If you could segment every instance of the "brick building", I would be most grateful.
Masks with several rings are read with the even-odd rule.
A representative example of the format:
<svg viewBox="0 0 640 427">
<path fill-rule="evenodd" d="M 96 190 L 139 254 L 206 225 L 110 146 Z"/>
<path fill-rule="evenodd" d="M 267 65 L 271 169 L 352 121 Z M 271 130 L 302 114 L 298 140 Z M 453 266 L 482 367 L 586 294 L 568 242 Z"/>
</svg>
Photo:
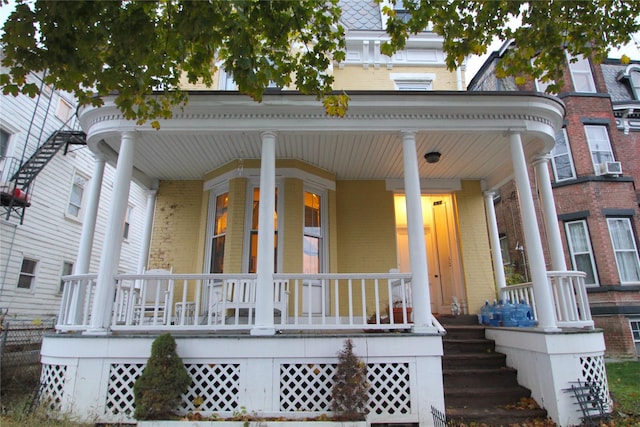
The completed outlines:
<svg viewBox="0 0 640 427">
<path fill-rule="evenodd" d="M 555 147 L 550 154 L 549 170 L 567 266 L 585 272 L 591 310 L 596 326 L 604 329 L 608 357 L 637 357 L 640 353 L 640 262 L 638 256 L 638 231 L 640 227 L 640 94 L 640 62 L 636 61 L 627 64 L 611 59 L 599 64 L 581 58 L 575 62 L 567 62 L 562 90 L 557 96 L 565 103 L 566 111 L 563 129 L 557 134 Z M 502 186 L 495 200 L 495 206 L 507 283 L 530 281 L 516 189 L 513 181 Z M 505 45 L 501 50 L 493 53 L 470 83 L 468 89 L 472 91 L 543 91 L 547 88 L 539 82 L 530 81 L 518 87 L 513 78 L 499 79 L 494 74 L 495 64 L 509 46 Z M 533 164 L 529 169 L 538 219 L 542 223 L 542 211 Z M 548 248 L 544 248 L 547 265 L 551 264 Z"/>
</svg>

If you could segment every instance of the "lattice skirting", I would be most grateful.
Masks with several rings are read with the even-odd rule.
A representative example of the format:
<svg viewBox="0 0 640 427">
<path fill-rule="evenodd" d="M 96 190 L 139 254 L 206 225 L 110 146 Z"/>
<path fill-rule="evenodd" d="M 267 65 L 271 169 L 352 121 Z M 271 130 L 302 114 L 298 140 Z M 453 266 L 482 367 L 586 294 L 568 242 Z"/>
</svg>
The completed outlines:
<svg viewBox="0 0 640 427">
<path fill-rule="evenodd" d="M 64 365 L 43 364 L 40 379 L 41 387 L 40 402 L 45 405 L 49 409 L 56 411 L 60 410 L 64 392 L 64 387 L 67 367 Z"/>
<path fill-rule="evenodd" d="M 609 391 L 605 365 L 604 356 L 585 356 L 580 357 L 581 375 L 580 380 L 587 383 L 596 384 L 600 390 L 602 402 L 605 402 L 605 409 L 611 411 L 612 404 Z"/>
<path fill-rule="evenodd" d="M 241 364 L 185 364 L 193 382 L 183 396 L 180 409 L 184 413 L 197 410 L 205 414 L 210 413 L 233 412 L 241 409 L 240 395 Z M 327 363 L 315 364 L 280 364 L 279 407 L 281 412 L 331 412 L 331 392 L 336 365 Z M 410 363 L 368 363 L 367 378 L 371 386 L 369 392 L 369 402 L 370 412 L 376 414 L 411 414 Z M 111 364 L 105 413 L 109 414 L 130 416 L 133 412 L 133 385 L 144 369 L 144 364 L 131 363 Z"/>
</svg>

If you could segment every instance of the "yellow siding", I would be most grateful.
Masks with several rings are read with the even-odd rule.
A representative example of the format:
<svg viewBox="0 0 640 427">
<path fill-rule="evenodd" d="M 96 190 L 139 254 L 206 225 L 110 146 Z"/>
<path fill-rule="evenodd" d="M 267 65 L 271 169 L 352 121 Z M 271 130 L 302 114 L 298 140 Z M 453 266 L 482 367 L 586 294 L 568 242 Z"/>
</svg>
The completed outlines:
<svg viewBox="0 0 640 427">
<path fill-rule="evenodd" d="M 462 190 L 455 194 L 457 207 L 461 256 L 464 269 L 464 278 L 466 286 L 468 309 L 470 313 L 478 313 L 485 300 L 493 300 L 496 295 L 490 248 L 488 237 L 483 195 L 479 181 L 462 181 Z"/>
<path fill-rule="evenodd" d="M 244 240 L 245 214 L 247 187 L 247 178 L 236 178 L 229 181 L 229 201 L 227 231 L 225 242 L 224 269 L 224 273 L 242 273 L 242 261 Z"/>
<path fill-rule="evenodd" d="M 370 66 L 368 69 L 364 69 L 360 66 L 346 66 L 344 69 L 334 68 L 334 90 L 395 90 L 395 86 L 390 74 L 393 73 L 430 73 L 435 74 L 432 90 L 457 90 L 457 84 L 456 73 L 448 71 L 445 67 L 395 67 L 390 70 L 385 67 L 375 68 Z"/>
<path fill-rule="evenodd" d="M 162 268 L 167 269 L 172 267 L 175 273 L 192 273 L 202 266 L 202 260 L 198 258 L 202 219 L 203 187 L 203 181 L 161 181 L 158 192 L 154 225 L 152 235 L 152 244 L 150 251 L 149 269 Z"/>
<path fill-rule="evenodd" d="M 282 272 L 287 273 L 298 273 L 302 271 L 303 259 L 303 183 L 300 179 L 290 178 L 286 178 L 284 185 L 284 225 L 282 242 L 283 246 L 281 253 L 283 254 L 282 267 Z"/>
<path fill-rule="evenodd" d="M 336 193 L 337 205 L 337 234 L 339 238 L 337 246 L 339 255 L 338 260 L 338 272 L 343 273 L 362 273 L 385 272 L 397 266 L 397 255 L 395 239 L 395 218 L 393 194 L 385 189 L 385 181 L 338 181 Z M 374 307 L 374 298 L 373 281 L 367 281 L 367 306 Z M 353 298 L 356 303 L 356 312 L 360 311 L 359 302 L 361 297 L 358 285 L 354 290 Z M 344 302 L 347 298 L 346 288 L 342 287 L 340 298 Z"/>
</svg>

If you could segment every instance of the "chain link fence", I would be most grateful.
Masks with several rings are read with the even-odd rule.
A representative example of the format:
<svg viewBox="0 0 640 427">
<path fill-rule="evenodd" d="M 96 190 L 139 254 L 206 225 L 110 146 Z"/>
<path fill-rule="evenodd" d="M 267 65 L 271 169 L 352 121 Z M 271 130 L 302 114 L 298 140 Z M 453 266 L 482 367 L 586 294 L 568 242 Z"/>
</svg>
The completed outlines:
<svg viewBox="0 0 640 427">
<path fill-rule="evenodd" d="M 38 320 L 10 319 L 5 318 L 0 325 L 0 387 L 3 395 L 33 392 L 38 385 L 41 367 L 40 362 L 40 352 L 43 334 L 54 329 L 55 319 Z"/>
</svg>

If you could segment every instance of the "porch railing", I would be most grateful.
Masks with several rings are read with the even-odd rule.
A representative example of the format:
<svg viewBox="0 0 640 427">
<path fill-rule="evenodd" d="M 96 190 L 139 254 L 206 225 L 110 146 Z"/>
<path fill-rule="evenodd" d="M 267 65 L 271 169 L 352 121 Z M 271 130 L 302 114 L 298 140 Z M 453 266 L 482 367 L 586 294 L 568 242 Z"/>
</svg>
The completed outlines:
<svg viewBox="0 0 640 427">
<path fill-rule="evenodd" d="M 560 327 L 585 328 L 594 326 L 589 306 L 585 283 L 586 273 L 578 271 L 547 271 L 549 285 L 552 293 L 556 323 Z M 517 285 L 510 285 L 503 289 L 501 297 L 505 300 L 516 302 L 523 300 L 531 306 L 535 321 L 537 317 L 537 309 L 533 289 L 533 284 L 530 282 Z"/>
<path fill-rule="evenodd" d="M 256 289 L 256 276 L 247 274 L 176 274 L 155 272 L 143 274 L 121 274 L 115 276 L 115 291 L 110 326 L 112 330 L 248 330 L 255 323 Z M 341 329 L 380 330 L 406 329 L 412 326 L 411 274 L 381 273 L 377 274 L 274 274 L 274 323 L 278 330 L 337 330 Z M 91 311 L 96 282 L 96 275 L 64 276 L 65 285 L 57 329 L 63 331 L 87 329 L 91 322 Z"/>
</svg>

